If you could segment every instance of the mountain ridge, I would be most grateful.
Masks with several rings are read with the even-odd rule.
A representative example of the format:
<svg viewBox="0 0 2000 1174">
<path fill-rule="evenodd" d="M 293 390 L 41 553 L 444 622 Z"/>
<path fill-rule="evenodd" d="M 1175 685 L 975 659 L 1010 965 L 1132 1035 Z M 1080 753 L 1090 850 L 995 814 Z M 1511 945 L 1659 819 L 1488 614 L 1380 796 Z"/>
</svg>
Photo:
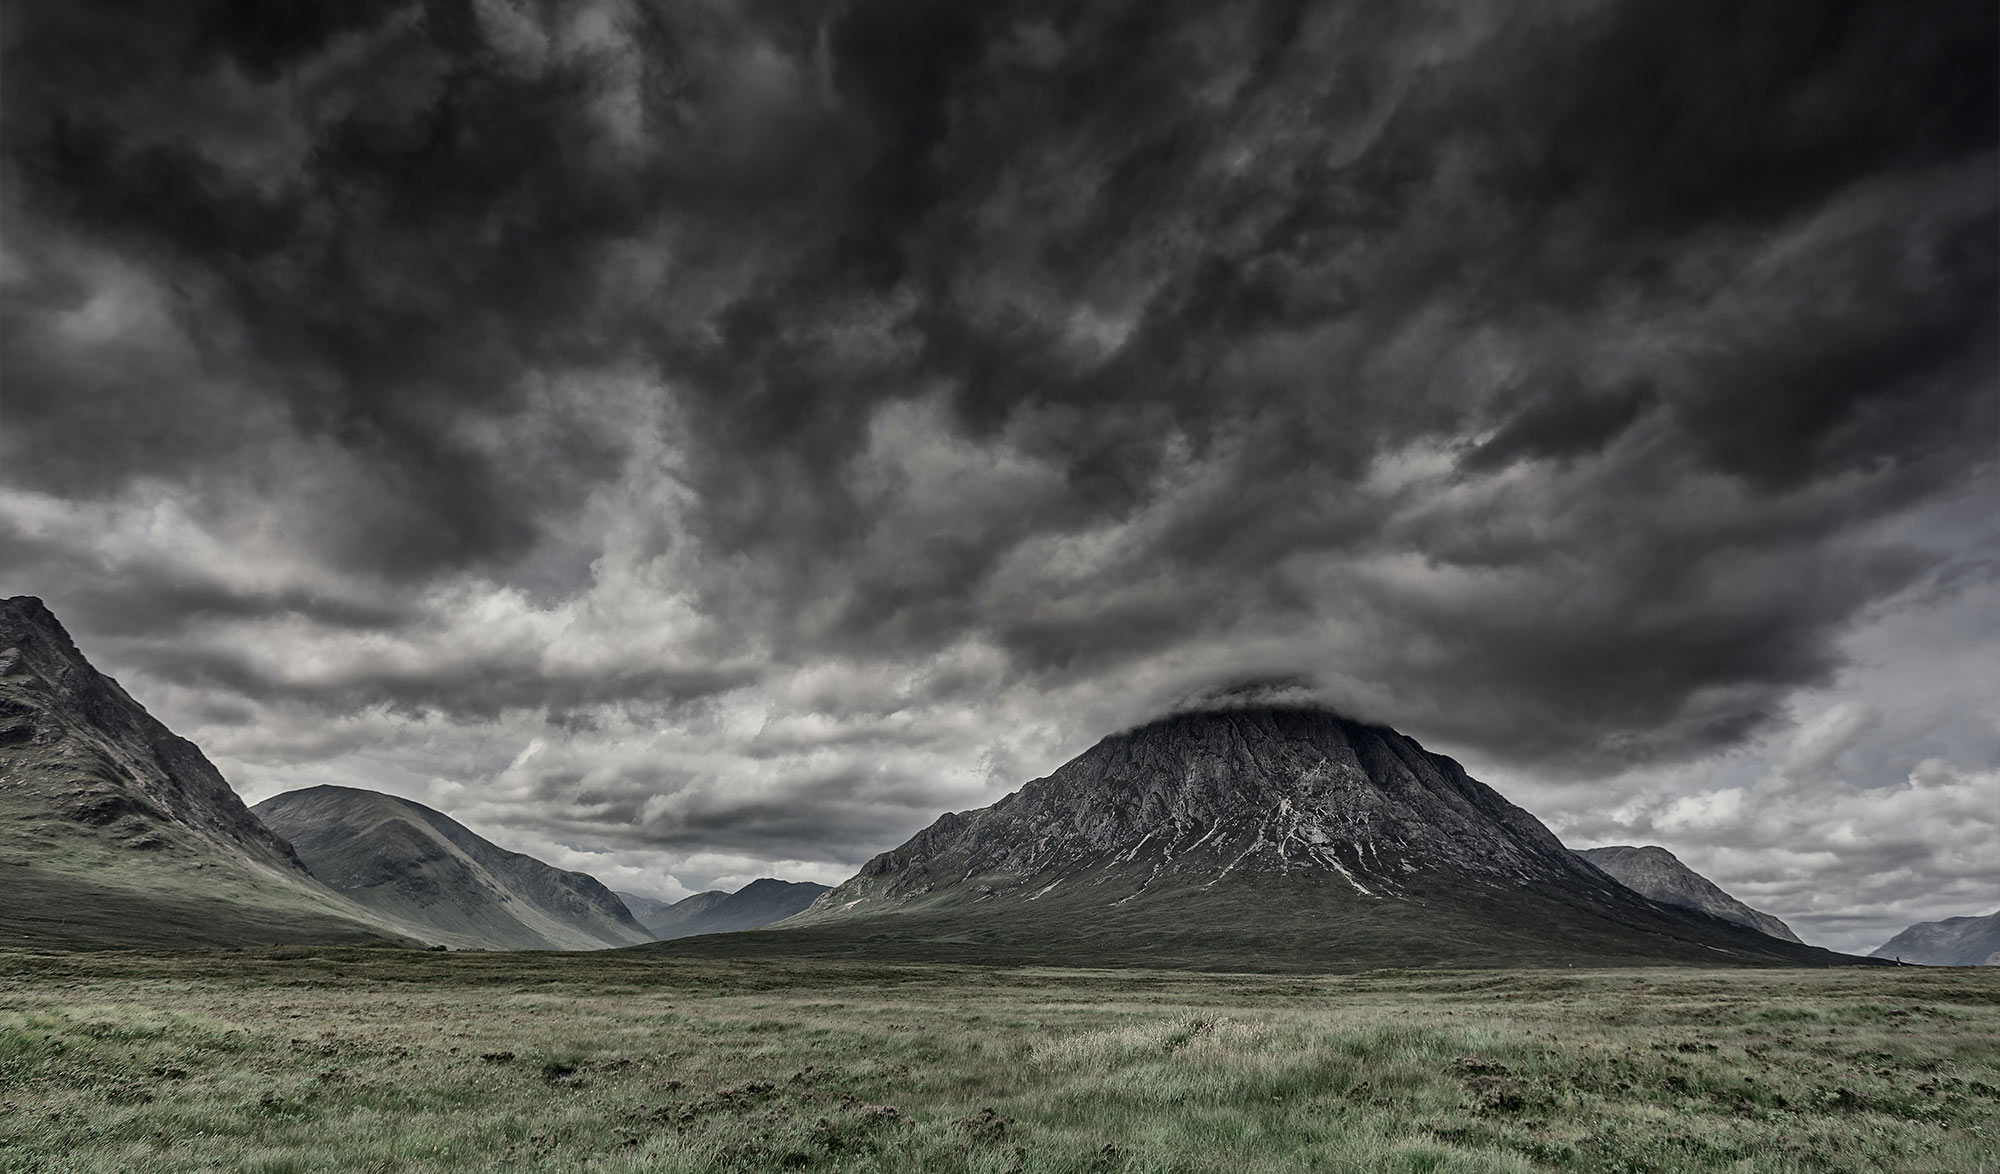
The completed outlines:
<svg viewBox="0 0 2000 1174">
<path fill-rule="evenodd" d="M 444 814 L 415 801 L 364 789 L 322 785 L 285 793 L 260 802 L 252 810 L 292 845 L 316 876 L 345 897 L 383 917 L 418 928 L 430 939 L 461 948 L 567 950 L 613 948 L 654 940 L 610 890 L 588 874 L 559 869 L 528 855 L 500 848 Z"/>
<path fill-rule="evenodd" d="M 1747 905 L 1680 861 L 1667 849 L 1657 846 L 1610 845 L 1576 850 L 1576 854 L 1648 899 L 1690 908 L 1749 927 L 1776 938 L 1795 943 L 1802 941 L 1781 919 Z"/>
<path fill-rule="evenodd" d="M 1979 966 L 2000 965 L 2000 911 L 1985 915 L 1964 916 L 1914 924 L 1901 931 L 1871 953 L 1871 957 L 1890 959 L 1927 965 Z"/>
</svg>

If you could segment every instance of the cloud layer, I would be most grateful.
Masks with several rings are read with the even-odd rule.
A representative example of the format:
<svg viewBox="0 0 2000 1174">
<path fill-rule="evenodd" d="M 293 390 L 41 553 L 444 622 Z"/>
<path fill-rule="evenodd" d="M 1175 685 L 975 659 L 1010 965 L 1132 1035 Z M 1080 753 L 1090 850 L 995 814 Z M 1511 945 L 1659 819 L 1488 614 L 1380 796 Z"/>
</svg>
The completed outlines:
<svg viewBox="0 0 2000 1174">
<path fill-rule="evenodd" d="M 1742 754 L 1780 756 L 1804 702 L 1858 705 L 1911 654 L 1860 664 L 1855 642 L 1891 623 L 1991 643 L 2000 205 L 1991 5 L 1700 5 L 996 4 L 522 3 L 292 5 L 288 7 L 39 5 L 5 22 L 0 351 L 0 580 L 48 599 L 97 657 L 218 755 L 246 791 L 333 780 L 405 790 L 524 847 L 575 854 L 660 889 L 780 868 L 826 881 L 948 808 L 983 803 L 1124 723 L 1247 683 L 1287 681 L 1544 794 L 1575 827 L 1650 795 L 1624 827 L 1755 852 L 1810 836 L 1771 814 L 1718 828 L 1671 805 L 1716 801 Z M 1787 792 L 1940 812 L 1997 768 L 1993 682 L 1971 670 L 1919 731 L 1854 735 L 1877 750 L 1854 778 L 1771 761 Z M 1898 911 L 1964 882 L 1993 903 L 2000 880 L 1836 851 L 1858 903 L 1891 871 Z"/>
</svg>

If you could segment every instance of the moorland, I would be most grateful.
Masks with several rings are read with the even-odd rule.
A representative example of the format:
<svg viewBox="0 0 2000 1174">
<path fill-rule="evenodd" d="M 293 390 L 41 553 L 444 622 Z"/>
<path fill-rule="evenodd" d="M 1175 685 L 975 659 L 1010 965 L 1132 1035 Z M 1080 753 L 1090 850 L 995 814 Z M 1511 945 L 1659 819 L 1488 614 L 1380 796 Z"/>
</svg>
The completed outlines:
<svg viewBox="0 0 2000 1174">
<path fill-rule="evenodd" d="M 1555 969 L 1282 975 L 685 956 L 649 951 L 555 954 L 282 947 L 199 951 L 0 950 L 0 1171 L 326 1170 L 767 1171 L 1616 1171 L 1994 1171 L 2000 1163 L 2000 970 L 1914 968 Z"/>
</svg>

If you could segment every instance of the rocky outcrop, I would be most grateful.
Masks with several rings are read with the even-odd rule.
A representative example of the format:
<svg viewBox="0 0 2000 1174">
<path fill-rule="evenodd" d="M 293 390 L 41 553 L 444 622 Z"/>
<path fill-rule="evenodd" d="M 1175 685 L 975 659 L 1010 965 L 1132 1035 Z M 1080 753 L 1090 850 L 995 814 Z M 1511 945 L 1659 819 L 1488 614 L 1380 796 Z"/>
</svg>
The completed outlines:
<svg viewBox="0 0 2000 1174">
<path fill-rule="evenodd" d="M 12 747 L 57 749 L 50 757 L 73 763 L 62 791 L 48 794 L 50 805 L 83 824 L 138 839 L 162 820 L 178 825 L 219 849 L 302 878 L 308 872 L 290 847 L 257 819 L 198 748 L 157 721 L 114 680 L 94 670 L 39 598 L 15 597 L 0 605 L 0 742 Z"/>
<path fill-rule="evenodd" d="M 1783 941 L 1801 941 L 1780 918 L 1749 907 L 1682 863 L 1677 857 L 1663 847 L 1615 845 L 1579 850 L 1577 854 L 1628 887 L 1652 900 L 1692 909 L 1752 928 Z"/>
</svg>

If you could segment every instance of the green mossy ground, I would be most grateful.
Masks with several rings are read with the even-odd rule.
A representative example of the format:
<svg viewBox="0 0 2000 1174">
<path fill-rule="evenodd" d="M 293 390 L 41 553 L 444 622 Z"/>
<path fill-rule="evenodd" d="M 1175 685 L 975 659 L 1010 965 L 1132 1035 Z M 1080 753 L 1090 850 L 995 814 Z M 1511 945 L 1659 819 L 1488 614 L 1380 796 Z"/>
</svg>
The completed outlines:
<svg viewBox="0 0 2000 1174">
<path fill-rule="evenodd" d="M 204 952 L 0 952 L 0 1170 L 602 1170 L 1195 1171 L 1292 1170 L 1491 1171 L 1993 1171 L 2000 1162 L 2000 971 L 1897 969 L 1380 972 L 1327 976 L 1084 970 L 613 954 L 441 954 L 383 949 L 290 949 Z"/>
</svg>

